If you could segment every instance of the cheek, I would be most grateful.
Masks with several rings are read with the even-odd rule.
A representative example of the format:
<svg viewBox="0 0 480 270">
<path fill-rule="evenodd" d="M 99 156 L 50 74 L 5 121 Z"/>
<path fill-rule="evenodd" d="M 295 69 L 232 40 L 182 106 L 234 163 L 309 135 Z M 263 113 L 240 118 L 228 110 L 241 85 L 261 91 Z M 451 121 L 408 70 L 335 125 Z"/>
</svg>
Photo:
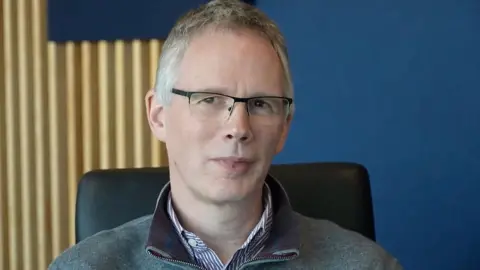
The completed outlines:
<svg viewBox="0 0 480 270">
<path fill-rule="evenodd" d="M 176 147 L 180 151 L 194 153 L 195 149 L 203 149 L 207 142 L 212 139 L 215 133 L 216 128 L 208 121 L 204 122 L 200 122 L 194 119 L 193 120 L 189 114 L 184 115 L 178 114 L 170 118 L 169 124 L 167 128 L 167 144 L 169 141 L 171 145 Z"/>
<path fill-rule="evenodd" d="M 281 134 L 281 130 L 272 128 L 268 128 L 263 129 L 260 129 L 255 132 L 255 137 L 257 138 L 258 142 L 257 146 L 260 147 L 259 149 L 263 148 L 263 152 L 264 150 L 267 155 L 273 155 L 275 154 L 277 145 L 280 140 Z"/>
<path fill-rule="evenodd" d="M 181 147 L 190 141 L 189 137 L 191 133 L 189 130 L 191 129 L 191 125 L 188 124 L 189 115 L 184 111 L 179 109 L 172 106 L 171 110 L 168 115 L 166 121 L 166 144 L 170 153 L 171 153 L 178 158 L 178 154 L 180 154 L 184 151 L 190 147 Z"/>
</svg>

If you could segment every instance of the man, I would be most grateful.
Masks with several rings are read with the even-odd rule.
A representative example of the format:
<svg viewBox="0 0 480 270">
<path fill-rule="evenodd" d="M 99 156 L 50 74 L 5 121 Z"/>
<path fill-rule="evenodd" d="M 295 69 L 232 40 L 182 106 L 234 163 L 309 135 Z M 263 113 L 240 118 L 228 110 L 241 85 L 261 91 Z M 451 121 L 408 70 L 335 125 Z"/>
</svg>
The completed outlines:
<svg viewBox="0 0 480 270">
<path fill-rule="evenodd" d="M 153 215 L 134 220 L 120 227 L 94 235 L 64 252 L 50 265 L 50 269 L 402 269 L 398 262 L 375 243 L 356 233 L 345 230 L 330 222 L 308 218 L 292 211 L 286 194 L 278 182 L 267 174 L 274 155 L 281 151 L 286 139 L 293 113 L 292 86 L 283 37 L 273 22 L 255 8 L 239 1 L 217 1 L 209 3 L 185 15 L 175 26 L 164 43 L 154 90 L 147 93 L 146 100 L 148 120 L 153 134 L 167 145 L 171 181 L 161 192 Z"/>
</svg>

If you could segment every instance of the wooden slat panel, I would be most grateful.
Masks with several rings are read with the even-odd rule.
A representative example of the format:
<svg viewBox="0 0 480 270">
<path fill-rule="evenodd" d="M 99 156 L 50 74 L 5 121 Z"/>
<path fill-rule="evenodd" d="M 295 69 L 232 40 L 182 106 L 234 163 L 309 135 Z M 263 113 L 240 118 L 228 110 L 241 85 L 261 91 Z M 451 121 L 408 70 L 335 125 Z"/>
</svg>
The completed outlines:
<svg viewBox="0 0 480 270">
<path fill-rule="evenodd" d="M 157 141 L 151 134 L 145 117 L 144 96 L 147 90 L 153 86 L 161 44 L 159 40 L 125 42 L 121 41 L 93 43 L 89 42 L 57 44 L 46 41 L 46 0 L 35 1 L 23 0 L 2 0 L 0 7 L 0 89 L 0 156 L 0 269 L 46 269 L 47 265 L 66 248 L 74 243 L 74 218 L 77 182 L 80 176 L 87 171 L 100 168 L 158 166 L 167 164 L 164 144 Z"/>
</svg>

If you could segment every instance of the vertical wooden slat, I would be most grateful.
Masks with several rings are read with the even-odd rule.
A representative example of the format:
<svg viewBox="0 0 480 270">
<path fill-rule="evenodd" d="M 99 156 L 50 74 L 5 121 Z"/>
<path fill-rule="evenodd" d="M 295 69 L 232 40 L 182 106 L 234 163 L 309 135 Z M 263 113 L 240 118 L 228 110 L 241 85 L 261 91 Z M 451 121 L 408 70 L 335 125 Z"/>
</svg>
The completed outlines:
<svg viewBox="0 0 480 270">
<path fill-rule="evenodd" d="M 111 93 L 109 83 L 109 67 L 108 65 L 109 59 L 108 43 L 105 41 L 100 41 L 98 45 L 98 66 L 99 70 L 98 74 L 99 84 L 98 92 L 99 98 L 99 119 L 100 143 L 99 147 L 100 151 L 100 168 L 104 169 L 112 167 L 111 158 L 113 158 L 111 145 L 111 141 L 114 137 L 110 133 L 110 125 L 111 121 L 109 113 L 110 109 L 108 109 L 112 106 Z"/>
<path fill-rule="evenodd" d="M 145 91 L 142 87 L 142 75 L 143 71 L 142 62 L 142 45 L 140 40 L 133 40 L 132 47 L 133 71 L 132 69 L 133 79 L 133 123 L 135 132 L 134 139 L 133 149 L 134 157 L 134 167 L 141 167 L 145 162 L 145 147 L 143 138 L 144 136 L 144 129 L 142 123 L 143 118 L 142 109 L 144 103 L 142 101 L 142 92 Z"/>
<path fill-rule="evenodd" d="M 81 42 L 81 72 L 82 80 L 81 78 L 82 88 L 82 127 L 83 135 L 82 133 L 83 145 L 83 171 L 89 171 L 93 169 L 98 169 L 98 133 L 97 135 L 98 127 L 98 120 L 97 122 L 98 114 L 98 89 L 96 81 L 97 75 L 95 73 L 96 69 L 94 59 L 95 59 L 97 46 L 87 41 Z"/>
<path fill-rule="evenodd" d="M 0 168 L 0 217 L 2 220 L 0 223 L 0 269 L 9 269 L 8 254 L 8 230 L 7 185 L 6 161 L 7 155 L 5 141 L 6 130 L 5 119 L 5 106 L 2 105 L 6 103 L 5 95 L 5 91 L 0 91 Z M 3 2 L 0 2 L 0 89 L 4 89 L 5 76 L 4 57 L 4 15 Z"/>
<path fill-rule="evenodd" d="M 32 29 L 33 58 L 31 59 L 33 67 L 33 81 L 34 121 L 35 130 L 34 134 L 35 164 L 35 175 L 32 181 L 34 185 L 36 193 L 36 197 L 37 239 L 37 245 L 34 246 L 37 253 L 37 262 L 36 266 L 41 267 L 46 266 L 51 258 L 51 253 L 52 249 L 50 235 L 46 233 L 51 231 L 49 219 L 50 200 L 49 179 L 48 174 L 50 170 L 48 166 L 49 148 L 47 118 L 47 99 L 46 60 L 46 38 L 45 21 L 46 17 L 44 11 L 46 7 L 45 1 L 31 1 L 32 9 L 32 14 L 30 22 Z"/>
<path fill-rule="evenodd" d="M 125 95 L 126 101 L 124 104 L 125 114 L 125 129 L 124 133 L 126 144 L 126 167 L 135 167 L 135 153 L 133 148 L 134 146 L 134 138 L 138 132 L 135 129 L 134 122 L 135 120 L 133 102 L 134 95 L 133 78 L 133 55 L 132 51 L 133 43 L 131 42 L 125 42 L 121 41 L 124 43 L 124 53 L 125 75 L 127 75 L 123 77 L 123 82 L 126 87 Z"/>
<path fill-rule="evenodd" d="M 90 101 L 93 97 L 92 90 L 93 85 L 92 84 L 91 74 L 90 70 L 92 65 L 91 58 L 91 43 L 86 41 L 81 43 L 81 74 L 82 90 L 81 88 L 82 96 L 82 128 L 83 150 L 83 170 L 88 171 L 94 169 L 94 163 L 93 158 L 94 148 L 93 143 L 94 137 L 92 124 L 92 118 L 91 114 L 93 109 Z"/>
<path fill-rule="evenodd" d="M 60 178 L 58 170 L 58 164 L 59 160 L 57 140 L 59 139 L 57 130 L 60 124 L 57 119 L 58 111 L 57 106 L 58 102 L 56 93 L 58 92 L 57 79 L 57 65 L 56 44 L 49 42 L 47 55 L 48 57 L 48 96 L 49 104 L 48 117 L 50 134 L 49 135 L 50 157 L 49 162 L 51 174 L 50 176 L 51 198 L 51 210 L 52 214 L 51 218 L 52 228 L 51 234 L 52 244 L 52 254 L 59 254 L 61 251 L 60 245 L 61 237 L 61 224 L 59 215 L 60 211 L 59 207 L 61 203 L 58 196 L 59 190 L 59 184 Z"/>
<path fill-rule="evenodd" d="M 21 250 L 21 246 L 23 242 L 22 237 L 20 215 L 21 217 L 20 187 L 18 179 L 20 172 L 20 160 L 18 152 L 19 147 L 18 112 L 17 110 L 18 106 L 18 75 L 16 71 L 17 67 L 15 57 L 18 53 L 17 49 L 16 36 L 17 31 L 16 27 L 16 6 L 14 0 L 3 0 L 4 20 L 4 57 L 5 65 L 4 69 L 5 75 L 5 117 L 6 133 L 7 171 L 7 211 L 9 232 L 8 237 L 9 261 L 11 269 L 23 269 L 23 254 Z"/>
<path fill-rule="evenodd" d="M 125 80 L 119 78 L 125 78 L 125 47 L 123 41 L 117 40 L 114 44 L 114 54 L 115 68 L 114 72 L 116 93 L 115 94 L 115 118 L 114 118 L 116 129 L 115 128 L 116 146 L 115 148 L 116 152 L 116 166 L 120 168 L 125 168 L 127 164 L 126 155 L 127 155 L 126 146 L 127 148 L 126 132 L 127 132 L 125 123 L 127 122 L 126 115 L 126 89 Z"/>
<path fill-rule="evenodd" d="M 79 121 L 81 114 L 79 113 L 81 105 L 80 84 L 79 86 L 80 61 L 78 61 L 80 57 L 78 46 L 72 42 L 68 42 L 65 44 L 66 54 L 66 70 L 67 118 L 67 129 L 68 139 L 67 143 L 68 155 L 68 191 L 69 213 L 74 213 L 76 200 L 77 180 L 81 174 L 81 139 L 80 135 L 81 131 Z M 69 215 L 69 243 L 75 243 L 75 220 L 74 215 Z"/>
<path fill-rule="evenodd" d="M 30 18 L 30 9 L 25 0 L 17 0 L 17 39 L 18 53 L 17 57 L 18 65 L 18 84 L 19 104 L 20 132 L 20 153 L 22 169 L 20 174 L 21 188 L 21 228 L 23 236 L 22 248 L 24 269 L 28 270 L 33 269 L 36 261 L 33 247 L 36 246 L 36 237 L 34 237 L 34 231 L 35 225 L 33 212 L 32 210 L 35 199 L 31 184 L 33 168 L 34 163 L 32 159 L 34 156 L 32 144 L 32 121 L 33 116 L 32 109 L 32 89 L 30 77 L 30 65 L 29 60 L 33 58 L 31 52 L 30 41 L 31 33 L 29 25 L 27 23 Z"/>
<path fill-rule="evenodd" d="M 57 255 L 68 246 L 68 226 L 69 222 L 68 215 L 68 191 L 67 186 L 68 181 L 64 181 L 67 177 L 67 156 L 66 152 L 67 144 L 67 136 L 66 132 L 67 128 L 66 121 L 66 99 L 65 92 L 66 86 L 65 45 L 56 45 L 50 41 L 48 44 L 49 71 L 49 93 L 48 91 L 49 106 L 50 156 L 51 178 L 51 190 L 52 228 L 52 240 L 53 254 Z"/>
<path fill-rule="evenodd" d="M 150 89 L 152 89 L 154 85 L 157 73 L 157 67 L 159 59 L 160 53 L 160 45 L 161 45 L 160 41 L 156 40 L 152 40 L 148 42 L 149 54 L 149 60 L 148 64 L 149 74 L 149 85 Z"/>
<path fill-rule="evenodd" d="M 66 73 L 66 48 L 64 43 L 61 46 L 57 45 L 57 69 L 58 67 L 57 76 L 58 85 L 57 100 L 57 113 L 58 111 L 57 119 L 58 123 L 64 123 L 58 126 L 58 136 L 59 140 L 57 141 L 59 162 L 58 161 L 59 184 L 59 201 L 61 202 L 60 209 L 60 214 L 62 227 L 61 232 L 61 238 L 60 247 L 62 251 L 69 246 L 69 210 L 68 183 L 71 182 L 67 180 L 68 174 L 68 158 L 67 149 L 68 131 L 66 123 L 67 121 L 67 105 L 66 103 L 67 97 L 65 89 L 67 88 Z"/>
<path fill-rule="evenodd" d="M 138 114 L 137 119 L 140 119 L 140 123 L 142 132 L 142 136 L 141 139 L 143 143 L 144 153 L 144 160 L 141 166 L 151 166 L 152 160 L 152 139 L 151 141 L 152 134 L 150 129 L 148 123 L 145 113 L 145 96 L 147 92 L 151 87 L 150 82 L 150 74 L 149 67 L 150 59 L 149 50 L 150 48 L 149 41 L 141 41 L 141 46 L 140 50 L 141 52 L 140 63 L 142 68 L 141 77 L 141 86 L 138 90 Z"/>
<path fill-rule="evenodd" d="M 7 154 L 5 150 L 5 135 L 4 137 L 6 127 L 5 126 L 5 117 L 4 106 L 0 106 L 0 111 L 0 177 L 0 216 L 1 220 L 0 225 L 0 269 L 9 269 L 8 262 L 8 218 L 7 197 L 6 164 L 6 156 Z M 0 38 L 0 50 L 2 50 L 0 54 L 0 87 L 4 88 L 3 87 L 3 49 L 1 45 L 2 40 Z M 4 91 L 0 91 L 0 104 L 5 104 L 5 95 Z"/>
<path fill-rule="evenodd" d="M 152 89 L 154 85 L 156 76 L 158 60 L 159 60 L 160 46 L 160 42 L 153 40 L 149 42 L 149 72 L 150 70 L 149 77 L 149 89 Z M 158 166 L 162 163 L 161 156 L 161 148 L 162 146 L 160 142 L 154 135 L 150 136 L 151 140 L 151 166 Z"/>
</svg>

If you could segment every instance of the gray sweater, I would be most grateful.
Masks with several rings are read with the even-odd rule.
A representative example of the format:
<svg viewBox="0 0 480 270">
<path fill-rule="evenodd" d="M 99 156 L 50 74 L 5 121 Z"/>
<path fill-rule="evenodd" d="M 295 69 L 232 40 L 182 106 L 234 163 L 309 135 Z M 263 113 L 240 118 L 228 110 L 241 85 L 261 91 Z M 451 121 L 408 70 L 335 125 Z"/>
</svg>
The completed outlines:
<svg viewBox="0 0 480 270">
<path fill-rule="evenodd" d="M 250 261 L 242 265 L 240 269 L 310 269 L 343 270 L 356 269 L 398 270 L 403 269 L 396 259 L 374 242 L 355 232 L 347 230 L 327 220 L 317 220 L 300 215 L 292 210 L 284 190 L 276 180 L 269 178 L 267 182 L 271 188 L 274 206 L 274 214 L 272 230 L 263 250 Z M 190 259 L 167 215 L 165 207 L 169 188 L 168 184 L 160 194 L 156 209 L 153 214 L 134 220 L 116 228 L 98 233 L 88 238 L 66 250 L 51 263 L 48 270 L 67 269 L 94 269 L 98 270 L 131 269 L 139 270 L 144 269 L 202 269 Z"/>
</svg>

